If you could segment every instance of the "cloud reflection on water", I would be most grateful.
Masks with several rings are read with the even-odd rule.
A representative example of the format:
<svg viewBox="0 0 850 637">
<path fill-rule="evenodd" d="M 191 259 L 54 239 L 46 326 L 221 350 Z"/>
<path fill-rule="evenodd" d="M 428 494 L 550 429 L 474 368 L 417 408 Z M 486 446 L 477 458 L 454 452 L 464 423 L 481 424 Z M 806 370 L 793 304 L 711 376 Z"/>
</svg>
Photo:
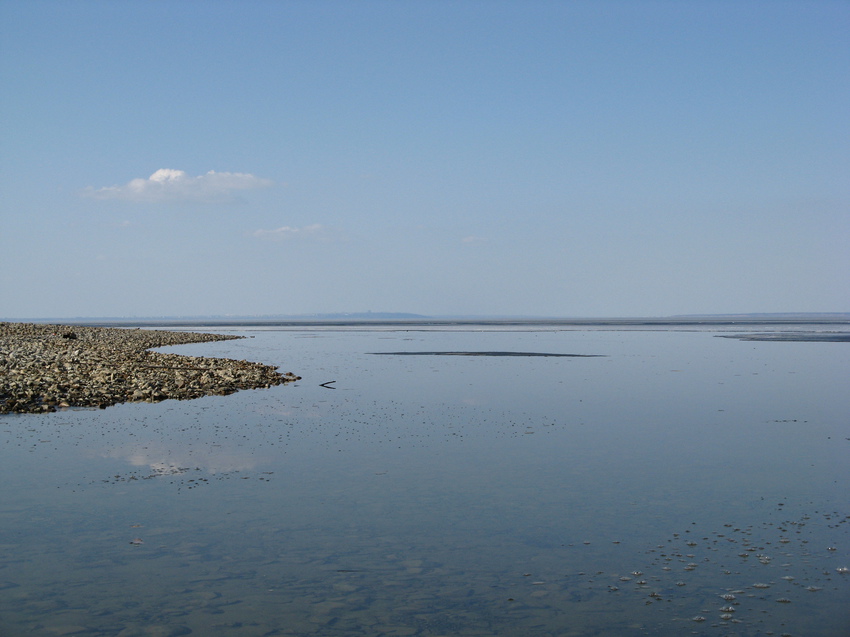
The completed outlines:
<svg viewBox="0 0 850 637">
<path fill-rule="evenodd" d="M 180 450 L 166 449 L 163 444 L 153 443 L 112 448 L 98 453 L 98 457 L 124 460 L 133 467 L 148 467 L 154 475 L 170 475 L 183 472 L 188 469 L 201 469 L 212 475 L 252 470 L 270 459 L 262 455 L 258 456 L 252 451 L 239 451 L 223 448 L 199 450 L 190 449 Z"/>
</svg>

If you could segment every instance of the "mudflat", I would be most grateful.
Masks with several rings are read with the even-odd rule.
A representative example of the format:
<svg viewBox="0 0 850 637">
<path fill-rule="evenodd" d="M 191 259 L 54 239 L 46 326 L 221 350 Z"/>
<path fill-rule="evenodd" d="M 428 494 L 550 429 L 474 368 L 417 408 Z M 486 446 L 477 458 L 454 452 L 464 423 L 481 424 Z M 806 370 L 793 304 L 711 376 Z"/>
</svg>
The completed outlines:
<svg viewBox="0 0 850 637">
<path fill-rule="evenodd" d="M 266 388 L 300 379 L 290 372 L 280 373 L 274 366 L 242 360 L 188 356 L 150 351 L 151 348 L 192 343 L 228 340 L 243 337 L 205 333 L 49 324 L 0 322 L 0 413 L 43 413 L 66 407 L 105 407 L 124 402 L 156 402 L 167 399 L 188 399 L 211 395 L 226 395 L 242 389 Z"/>
</svg>

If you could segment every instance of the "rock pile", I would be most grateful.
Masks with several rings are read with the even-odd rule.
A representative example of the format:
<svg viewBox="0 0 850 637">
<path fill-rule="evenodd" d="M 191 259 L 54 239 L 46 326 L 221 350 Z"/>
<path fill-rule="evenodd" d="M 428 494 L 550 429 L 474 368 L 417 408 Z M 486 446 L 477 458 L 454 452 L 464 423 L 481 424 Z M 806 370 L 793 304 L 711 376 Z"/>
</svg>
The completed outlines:
<svg viewBox="0 0 850 637">
<path fill-rule="evenodd" d="M 243 337 L 188 332 L 0 322 L 0 413 L 20 412 L 35 413 L 54 411 L 59 407 L 104 407 L 128 401 L 156 402 L 167 399 L 189 399 L 209 395 L 226 395 L 242 389 L 266 388 L 300 379 L 292 373 L 281 374 L 272 366 L 240 360 L 187 356 L 147 351 L 151 348 L 191 343 L 227 340 Z"/>
</svg>

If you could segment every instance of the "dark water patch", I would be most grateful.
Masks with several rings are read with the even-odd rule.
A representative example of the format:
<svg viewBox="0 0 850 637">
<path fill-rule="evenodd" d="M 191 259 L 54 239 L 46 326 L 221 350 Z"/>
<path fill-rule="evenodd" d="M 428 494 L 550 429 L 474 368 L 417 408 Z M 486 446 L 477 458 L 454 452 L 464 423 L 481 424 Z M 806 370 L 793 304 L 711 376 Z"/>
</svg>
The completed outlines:
<svg viewBox="0 0 850 637">
<path fill-rule="evenodd" d="M 717 335 L 722 338 L 733 338 L 744 341 L 771 341 L 794 342 L 850 342 L 850 333 L 842 332 L 844 333 L 767 333 L 724 335 Z"/>
<path fill-rule="evenodd" d="M 571 354 L 555 353 L 533 352 L 488 351 L 404 351 L 402 352 L 370 352 L 367 354 L 376 355 L 394 355 L 398 356 L 402 355 L 413 356 L 480 356 L 503 357 L 515 356 L 516 357 L 601 357 L 605 355 L 593 355 Z"/>
</svg>

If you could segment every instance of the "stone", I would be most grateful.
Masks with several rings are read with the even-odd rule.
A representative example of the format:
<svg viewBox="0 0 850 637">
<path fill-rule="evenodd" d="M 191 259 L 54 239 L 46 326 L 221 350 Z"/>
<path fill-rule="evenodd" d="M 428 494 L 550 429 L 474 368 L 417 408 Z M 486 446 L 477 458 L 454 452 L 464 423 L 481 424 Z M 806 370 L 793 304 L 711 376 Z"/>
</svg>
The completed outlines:
<svg viewBox="0 0 850 637">
<path fill-rule="evenodd" d="M 0 413 L 43 413 L 55 411 L 57 407 L 106 407 L 123 402 L 156 402 L 167 399 L 190 399 L 210 395 L 224 395 L 245 389 L 266 388 L 299 380 L 299 376 L 289 372 L 282 374 L 273 366 L 241 360 L 187 356 L 149 351 L 155 347 L 243 338 L 238 336 L 152 330 L 0 322 Z"/>
</svg>

